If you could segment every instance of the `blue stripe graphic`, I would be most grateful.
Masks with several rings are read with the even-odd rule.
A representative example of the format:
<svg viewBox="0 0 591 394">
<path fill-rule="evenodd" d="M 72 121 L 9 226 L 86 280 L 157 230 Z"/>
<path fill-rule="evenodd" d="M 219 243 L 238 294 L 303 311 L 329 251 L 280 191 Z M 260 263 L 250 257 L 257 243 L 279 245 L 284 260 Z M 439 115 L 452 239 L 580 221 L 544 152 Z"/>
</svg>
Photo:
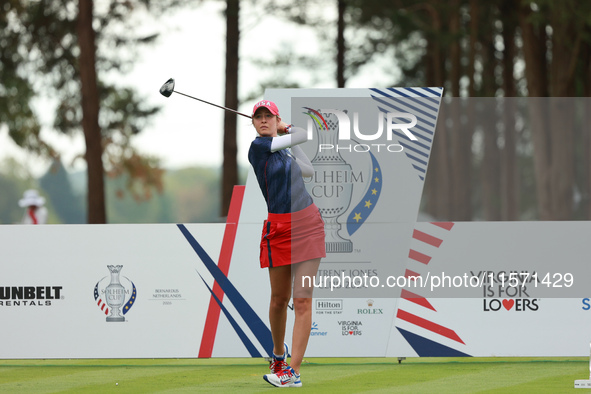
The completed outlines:
<svg viewBox="0 0 591 394">
<path fill-rule="evenodd" d="M 249 352 L 252 357 L 261 357 L 261 355 L 256 348 L 243 331 L 227 309 L 207 284 L 199 272 L 197 271 L 198 274 L 223 312 L 241 340 Z"/>
<path fill-rule="evenodd" d="M 423 337 L 400 328 L 401 327 L 396 327 L 406 340 L 417 353 L 419 357 L 473 357 L 470 355 Z"/>
<path fill-rule="evenodd" d="M 439 97 L 443 96 L 442 95 L 442 90 L 443 89 L 439 88 L 439 91 L 435 91 L 429 88 L 423 88 L 427 91 Z"/>
<path fill-rule="evenodd" d="M 413 131 L 413 135 L 419 139 L 421 139 L 429 143 L 432 143 L 432 139 L 424 136 L 421 134 Z M 417 141 L 409 140 L 408 142 L 419 145 L 425 149 L 430 150 L 430 146 L 424 145 Z M 406 140 L 408 140 L 406 136 L 397 131 L 393 130 L 392 133 L 397 136 Z M 381 107 L 377 107 L 383 112 L 385 112 Z"/>
<path fill-rule="evenodd" d="M 137 292 L 135 284 L 131 281 L 130 281 L 132 286 L 132 294 L 126 304 L 124 305 L 122 313 L 125 315 L 134 304 L 137 297 Z M 127 279 L 129 280 L 130 279 L 126 278 Z"/>
<path fill-rule="evenodd" d="M 412 135 L 423 140 L 430 142 L 432 141 L 430 137 L 426 137 L 420 133 L 417 133 L 416 129 L 423 131 L 429 135 L 433 135 L 433 132 L 425 128 L 419 124 L 420 118 L 417 118 L 417 124 L 412 129 Z M 390 111 L 379 106 L 378 107 L 379 110 L 386 114 Z M 398 133 L 397 135 L 398 135 L 407 140 L 414 142 L 417 142 L 415 141 L 409 140 L 408 137 L 403 134 Z M 399 110 L 393 107 L 391 108 L 394 109 L 398 111 Z M 390 108 L 391 106 L 386 103 L 383 104 L 388 105 Z M 393 129 L 392 132 L 396 134 Z M 377 98 L 374 100 L 379 101 Z M 371 97 L 374 98 L 376 97 Z"/>
<path fill-rule="evenodd" d="M 377 92 L 382 94 L 383 96 L 388 98 L 394 102 L 404 105 L 434 120 L 436 119 L 436 115 L 432 115 L 432 114 L 426 111 L 420 109 L 414 106 L 409 104 L 408 101 L 416 102 L 419 106 L 424 107 L 432 112 L 434 111 L 437 113 L 435 108 L 432 107 L 423 103 L 419 100 L 408 95 L 404 94 L 398 90 L 399 91 L 395 91 L 401 96 L 405 98 L 403 99 L 397 98 L 386 93 L 380 91 L 376 89 L 373 89 Z"/>
<path fill-rule="evenodd" d="M 406 88 L 407 91 L 414 93 L 414 94 L 423 98 L 426 100 L 431 102 L 438 106 L 439 105 L 439 97 L 441 97 L 441 93 L 437 95 L 438 98 L 434 98 L 421 93 L 418 91 L 412 88 Z"/>
<path fill-rule="evenodd" d="M 433 131 L 422 126 L 420 122 L 425 123 L 433 129 L 434 128 L 434 124 L 424 121 L 425 120 L 417 116 L 417 125 L 413 126 L 413 130 L 416 128 L 421 130 L 431 135 L 433 135 Z M 397 111 L 406 111 L 405 109 L 397 107 L 394 105 L 378 98 L 379 97 L 372 96 L 373 99 Z M 389 112 L 389 111 L 380 107 L 379 106 L 380 111 L 384 112 L 385 113 Z"/>
<path fill-rule="evenodd" d="M 388 102 L 379 98 L 375 96 L 371 96 L 373 99 L 383 104 L 388 106 L 397 111 L 404 112 L 412 112 L 400 107 L 395 105 L 394 103 Z M 435 124 L 428 121 L 423 118 L 419 117 L 416 113 L 412 113 L 417 117 L 417 121 L 419 121 L 431 127 L 435 127 Z M 427 128 L 423 130 L 432 134 L 434 133 L 427 131 Z M 417 126 L 419 123 L 417 122 Z M 415 127 L 417 127 L 416 124 Z"/>
<path fill-rule="evenodd" d="M 415 161 L 419 163 L 424 165 L 425 167 L 427 166 L 427 162 L 420 159 L 412 155 L 408 154 L 407 153 L 407 157 L 411 158 L 410 159 Z"/>
<path fill-rule="evenodd" d="M 426 173 L 426 170 L 425 169 L 414 164 L 412 164 L 413 168 L 414 168 L 419 171 L 423 173 Z"/>
<path fill-rule="evenodd" d="M 388 90 L 392 91 L 399 95 L 408 99 L 424 107 L 433 112 L 437 113 L 437 107 L 433 107 L 424 102 L 426 100 L 432 101 L 436 104 L 438 104 L 437 100 L 430 98 L 428 98 L 424 96 L 419 99 L 415 97 L 412 95 L 403 93 L 402 90 L 389 88 Z M 412 91 L 412 88 L 407 90 Z"/>
<path fill-rule="evenodd" d="M 380 96 L 371 95 L 372 99 L 385 107 L 378 106 L 378 110 L 386 114 L 393 111 L 410 113 L 416 116 L 418 122 L 413 128 L 409 130 L 416 138 L 421 140 L 421 142 L 411 140 L 405 135 L 398 130 L 392 130 L 392 132 L 398 139 L 398 143 L 404 148 L 404 152 L 406 156 L 410 161 L 411 166 L 415 169 L 420 180 L 424 182 L 424 174 L 426 174 L 427 165 L 433 141 L 432 137 L 434 133 L 442 92 L 442 88 L 389 88 L 385 90 L 373 88 L 371 91 L 376 93 Z M 420 159 L 417 155 L 426 159 Z"/>
<path fill-rule="evenodd" d="M 410 150 L 427 158 L 430 156 L 428 154 L 420 151 L 401 141 L 400 140 L 400 145 L 401 145 L 406 149 Z"/>
<path fill-rule="evenodd" d="M 371 180 L 370 184 L 364 196 L 361 200 L 350 213 L 347 219 L 347 230 L 350 235 L 354 234 L 365 222 L 372 212 L 380 196 L 382 187 L 383 179 L 380 166 L 374 155 L 370 152 L 367 152 L 370 154 L 372 162 L 372 168 L 370 176 Z"/>
<path fill-rule="evenodd" d="M 178 227 L 210 273 L 228 297 L 242 318 L 270 357 L 271 357 L 273 349 L 273 343 L 271 333 L 269 329 L 235 287 L 217 266 L 197 241 L 186 228 L 183 224 L 177 224 Z"/>
<path fill-rule="evenodd" d="M 411 88 L 407 88 L 403 90 L 394 88 L 388 88 L 387 90 L 397 95 L 405 98 L 410 100 L 431 111 L 437 113 L 438 111 L 437 107 L 439 103 L 438 99 L 437 99 L 420 94 L 419 92 Z M 394 96 L 383 91 L 378 89 L 373 88 L 374 89 L 369 89 L 377 93 L 381 96 L 390 98 L 394 99 Z M 436 105 L 433 107 L 424 101 L 429 101 Z M 414 94 L 404 93 L 407 92 L 413 93 Z M 420 99 L 416 97 L 420 97 Z"/>
</svg>

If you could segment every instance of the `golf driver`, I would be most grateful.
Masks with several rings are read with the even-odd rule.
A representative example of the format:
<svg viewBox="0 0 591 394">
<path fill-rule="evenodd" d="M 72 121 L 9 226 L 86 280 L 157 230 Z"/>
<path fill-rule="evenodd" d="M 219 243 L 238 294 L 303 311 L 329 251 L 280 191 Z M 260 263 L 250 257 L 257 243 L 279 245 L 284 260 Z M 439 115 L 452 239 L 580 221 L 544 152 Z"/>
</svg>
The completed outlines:
<svg viewBox="0 0 591 394">
<path fill-rule="evenodd" d="M 174 90 L 175 82 L 173 78 L 171 78 L 165 82 L 159 90 L 162 95 L 166 97 L 170 97 L 173 92 L 199 101 L 213 106 L 233 112 L 237 114 L 251 119 L 251 116 L 245 114 L 232 109 L 209 102 Z"/>
</svg>

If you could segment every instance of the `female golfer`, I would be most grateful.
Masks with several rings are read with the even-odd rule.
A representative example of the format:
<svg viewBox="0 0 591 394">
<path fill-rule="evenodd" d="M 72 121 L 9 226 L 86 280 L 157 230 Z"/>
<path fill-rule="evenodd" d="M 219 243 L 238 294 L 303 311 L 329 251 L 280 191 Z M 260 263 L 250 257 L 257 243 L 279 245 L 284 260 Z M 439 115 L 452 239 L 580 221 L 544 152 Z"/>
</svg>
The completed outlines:
<svg viewBox="0 0 591 394">
<path fill-rule="evenodd" d="M 264 100 L 254 105 L 252 121 L 258 135 L 251 145 L 248 156 L 267 204 L 268 216 L 263 227 L 260 249 L 260 267 L 269 269 L 271 293 L 269 317 L 274 347 L 270 374 L 264 375 L 266 381 L 277 387 L 301 387 L 300 368 L 311 330 L 312 288 L 309 283 L 317 273 L 321 258 L 326 256 L 325 246 L 324 223 L 316 206 L 305 188 L 302 176 L 313 176 L 313 168 L 309 160 L 298 145 L 307 140 L 306 131 L 288 125 L 281 120 L 277 106 L 271 101 Z M 284 343 L 288 303 L 293 294 L 295 318 L 292 341 L 291 364 L 287 365 L 288 346 Z M 312 278 L 304 286 L 303 277 Z M 286 149 L 291 147 L 291 153 Z"/>
</svg>

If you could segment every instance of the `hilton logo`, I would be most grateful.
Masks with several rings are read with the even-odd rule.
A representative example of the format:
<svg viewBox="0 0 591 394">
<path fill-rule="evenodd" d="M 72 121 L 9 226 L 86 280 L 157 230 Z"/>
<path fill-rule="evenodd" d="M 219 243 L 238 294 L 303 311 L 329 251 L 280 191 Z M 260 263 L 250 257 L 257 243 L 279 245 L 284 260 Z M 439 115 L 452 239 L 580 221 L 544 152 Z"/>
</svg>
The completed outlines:
<svg viewBox="0 0 591 394">
<path fill-rule="evenodd" d="M 343 299 L 320 299 L 316 301 L 316 314 L 342 314 L 343 304 Z"/>
<path fill-rule="evenodd" d="M 316 309 L 319 310 L 342 310 L 342 300 L 317 300 L 316 303 Z"/>
</svg>

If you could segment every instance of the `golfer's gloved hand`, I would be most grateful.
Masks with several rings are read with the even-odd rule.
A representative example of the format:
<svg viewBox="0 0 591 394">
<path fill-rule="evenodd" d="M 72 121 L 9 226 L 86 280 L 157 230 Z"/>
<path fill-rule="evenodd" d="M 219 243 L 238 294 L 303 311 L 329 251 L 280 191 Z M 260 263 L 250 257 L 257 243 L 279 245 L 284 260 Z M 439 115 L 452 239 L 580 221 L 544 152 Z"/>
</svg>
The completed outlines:
<svg viewBox="0 0 591 394">
<path fill-rule="evenodd" d="M 291 127 L 292 126 L 282 121 L 278 124 L 277 129 L 278 135 L 282 135 L 289 134 L 289 130 Z"/>
</svg>

